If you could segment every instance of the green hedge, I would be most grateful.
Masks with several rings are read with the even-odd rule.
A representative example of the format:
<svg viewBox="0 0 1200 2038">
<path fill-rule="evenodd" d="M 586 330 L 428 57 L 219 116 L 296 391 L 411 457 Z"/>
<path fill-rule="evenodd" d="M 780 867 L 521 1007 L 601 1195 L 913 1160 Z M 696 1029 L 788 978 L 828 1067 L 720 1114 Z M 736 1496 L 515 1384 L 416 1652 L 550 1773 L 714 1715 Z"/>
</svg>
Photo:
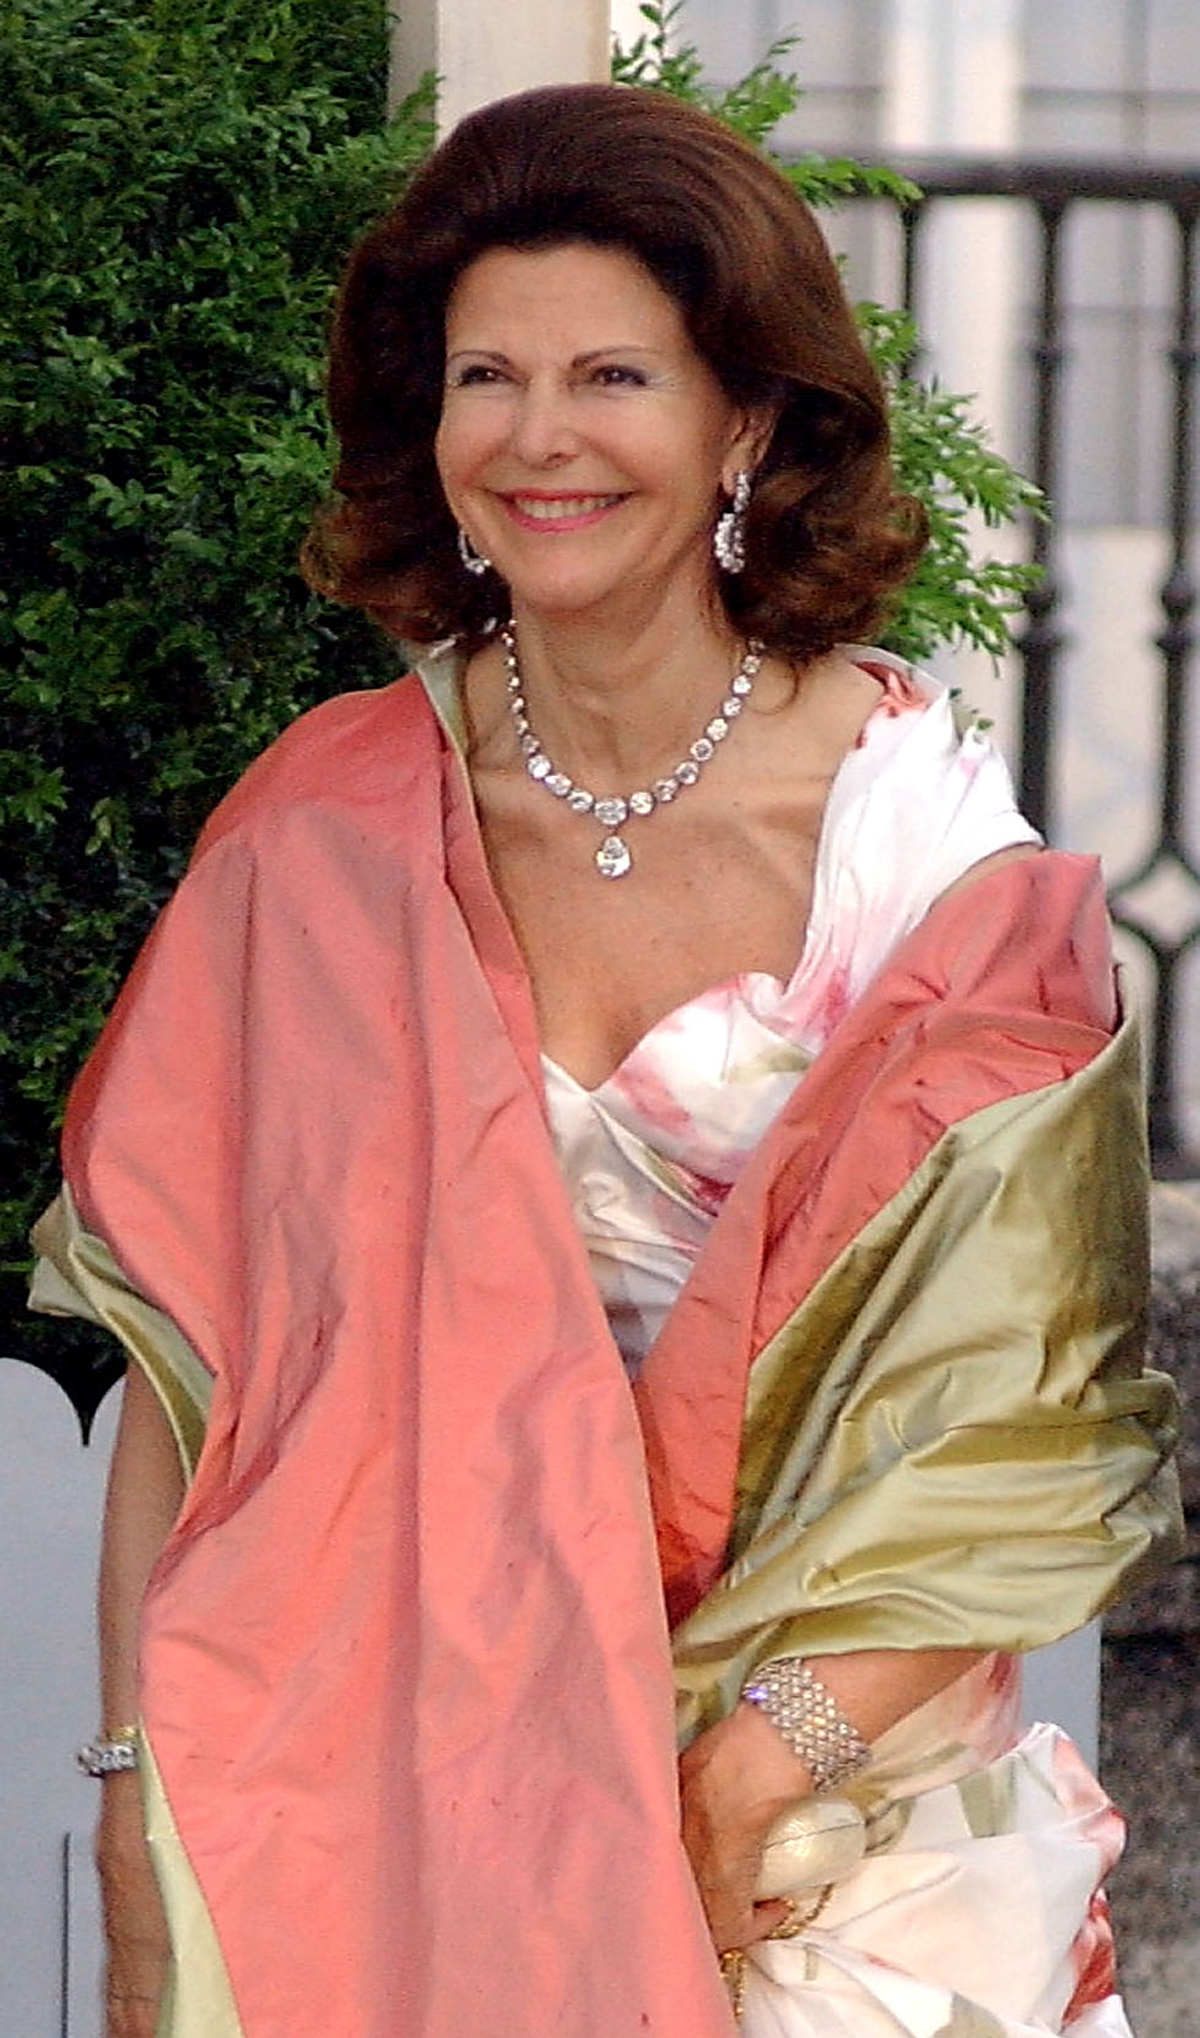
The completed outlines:
<svg viewBox="0 0 1200 2038">
<path fill-rule="evenodd" d="M 384 129 L 384 10 L 370 0 L 8 0 L 0 30 L 0 429 L 5 453 L 0 498 L 0 1085 L 0 1223 L 7 1348 L 52 1364 L 65 1332 L 23 1317 L 27 1224 L 56 1186 L 55 1132 L 64 1090 L 204 815 L 237 772 L 304 705 L 393 669 L 395 659 L 359 619 L 314 600 L 295 573 L 296 548 L 330 465 L 319 380 L 331 287 L 350 240 L 429 145 L 428 105 L 415 103 Z"/>
</svg>

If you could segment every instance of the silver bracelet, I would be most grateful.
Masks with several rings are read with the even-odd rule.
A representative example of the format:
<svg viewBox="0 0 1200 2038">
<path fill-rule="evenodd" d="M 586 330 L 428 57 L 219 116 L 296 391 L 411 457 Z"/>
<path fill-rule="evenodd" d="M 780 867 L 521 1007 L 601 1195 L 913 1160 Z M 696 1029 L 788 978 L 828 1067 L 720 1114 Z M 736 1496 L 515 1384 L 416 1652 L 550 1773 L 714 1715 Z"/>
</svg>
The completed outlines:
<svg viewBox="0 0 1200 2038">
<path fill-rule="evenodd" d="M 132 1726 L 121 1729 L 112 1735 L 102 1735 L 80 1748 L 74 1756 L 75 1765 L 86 1775 L 92 1778 L 102 1780 L 116 1774 L 137 1770 L 140 1765 L 139 1743 L 137 1727 Z"/>
<path fill-rule="evenodd" d="M 862 1769 L 870 1761 L 870 1749 L 843 1712 L 836 1699 L 799 1657 L 782 1657 L 765 1662 L 742 1686 L 742 1697 L 762 1711 L 809 1770 L 817 1791 L 832 1789 Z"/>
</svg>

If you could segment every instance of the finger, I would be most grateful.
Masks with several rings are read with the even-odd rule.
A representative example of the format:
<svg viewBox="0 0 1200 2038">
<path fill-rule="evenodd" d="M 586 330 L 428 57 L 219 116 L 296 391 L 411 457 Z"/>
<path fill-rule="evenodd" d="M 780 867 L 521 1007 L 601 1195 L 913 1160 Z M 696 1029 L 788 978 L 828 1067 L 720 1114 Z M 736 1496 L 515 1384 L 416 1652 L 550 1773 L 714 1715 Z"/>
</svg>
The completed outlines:
<svg viewBox="0 0 1200 2038">
<path fill-rule="evenodd" d="M 752 1937 L 745 1941 L 748 1946 L 754 1946 L 762 1938 L 771 1938 L 794 1920 L 797 1909 L 786 1897 L 770 1897 L 770 1901 L 754 1905 L 754 1923 Z"/>
<path fill-rule="evenodd" d="M 756 1902 L 752 1908 L 749 1935 L 743 1943 L 749 1945 L 769 1938 L 789 1921 L 793 1915 L 793 1905 L 785 1898 Z"/>
</svg>

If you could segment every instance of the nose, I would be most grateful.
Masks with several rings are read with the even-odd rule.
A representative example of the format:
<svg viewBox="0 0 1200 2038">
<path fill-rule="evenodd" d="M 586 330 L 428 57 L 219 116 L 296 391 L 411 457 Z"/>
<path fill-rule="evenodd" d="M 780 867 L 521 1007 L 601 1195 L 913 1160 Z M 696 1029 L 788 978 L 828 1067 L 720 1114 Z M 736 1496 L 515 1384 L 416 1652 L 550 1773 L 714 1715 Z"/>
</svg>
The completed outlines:
<svg viewBox="0 0 1200 2038">
<path fill-rule="evenodd" d="M 577 439 L 570 413 L 570 393 L 557 382 L 534 377 L 518 393 L 512 423 L 511 439 L 513 451 L 529 466 L 542 466 L 560 463 L 573 455 L 577 448 Z"/>
</svg>

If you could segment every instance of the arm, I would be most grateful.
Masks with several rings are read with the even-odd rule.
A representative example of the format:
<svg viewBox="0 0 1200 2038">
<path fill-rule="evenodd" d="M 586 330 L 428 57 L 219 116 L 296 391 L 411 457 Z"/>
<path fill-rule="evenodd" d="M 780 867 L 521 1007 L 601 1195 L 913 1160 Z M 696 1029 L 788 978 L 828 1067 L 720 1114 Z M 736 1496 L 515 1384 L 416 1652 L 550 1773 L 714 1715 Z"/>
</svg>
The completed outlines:
<svg viewBox="0 0 1200 2038">
<path fill-rule="evenodd" d="M 137 1647 L 138 1618 L 149 1575 L 183 1501 L 184 1481 L 176 1445 L 156 1392 L 138 1366 L 131 1364 L 126 1376 L 121 1415 L 110 1473 L 104 1522 L 99 1593 L 102 1727 L 111 1733 L 139 1717 Z M 153 2038 L 168 1958 L 167 1932 L 144 1834 L 139 1782 L 136 1772 L 112 1776 L 103 1783 L 97 1849 L 108 1951 L 105 1996 L 107 2038 Z"/>
<path fill-rule="evenodd" d="M 728 1716 L 701 1734 L 682 1755 L 680 1766 L 684 1840 L 718 1952 L 745 1946 L 769 1935 L 786 1913 L 779 1903 L 754 1905 L 754 1895 L 766 1833 L 787 1806 L 812 1792 L 814 1779 L 760 1709 L 742 1700 Z M 808 1665 L 868 1742 L 969 1669 L 984 1651 L 948 1650 L 866 1650 L 839 1656 L 811 1656 Z"/>
</svg>

